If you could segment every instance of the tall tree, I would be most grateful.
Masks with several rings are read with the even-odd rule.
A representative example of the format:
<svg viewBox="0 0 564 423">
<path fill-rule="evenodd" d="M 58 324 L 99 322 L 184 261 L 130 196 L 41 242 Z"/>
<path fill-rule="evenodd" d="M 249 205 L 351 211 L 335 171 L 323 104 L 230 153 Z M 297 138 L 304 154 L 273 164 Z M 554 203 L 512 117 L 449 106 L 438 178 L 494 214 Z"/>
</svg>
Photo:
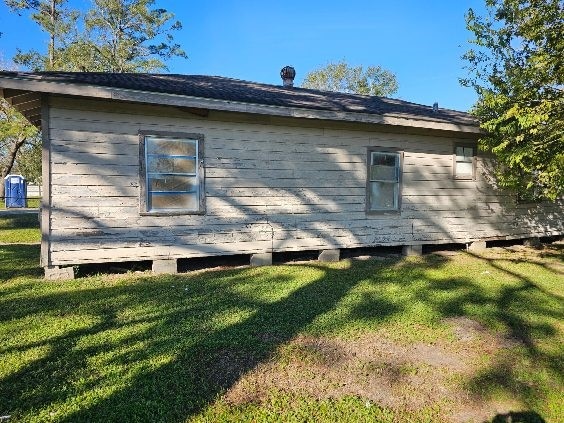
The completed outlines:
<svg viewBox="0 0 564 423">
<path fill-rule="evenodd" d="M 68 7 L 68 0 L 3 0 L 12 11 L 19 13 L 29 12 L 31 19 L 37 23 L 41 29 L 49 34 L 48 52 L 45 54 L 33 49 L 27 52 L 19 51 L 14 58 L 14 62 L 34 71 L 48 70 L 122 72 L 152 72 L 166 70 L 166 61 L 174 57 L 187 57 L 180 45 L 174 42 L 174 32 L 182 28 L 181 22 L 174 20 L 174 15 L 165 9 L 155 7 L 155 0 L 92 0 L 92 7 L 84 12 Z"/>
<path fill-rule="evenodd" d="M 174 20 L 174 15 L 163 8 L 153 8 L 155 0 L 93 0 L 93 6 L 87 13 L 84 19 L 85 31 L 68 50 L 71 56 L 79 58 L 80 66 L 84 69 L 90 71 L 123 72 L 153 72 L 167 69 L 165 61 L 174 57 L 180 57 L 187 58 L 186 54 L 174 40 L 173 33 L 182 28 L 181 22 Z"/>
<path fill-rule="evenodd" d="M 317 69 L 307 74 L 302 84 L 302 88 L 307 88 L 347 93 L 354 93 L 366 95 L 387 96 L 394 94 L 398 89 L 398 84 L 395 76 L 393 73 L 378 66 L 370 66 L 365 69 L 361 66 L 351 66 L 343 60 L 336 63 L 329 63 L 325 67 Z"/>
<path fill-rule="evenodd" d="M 464 56 L 467 61 L 470 76 L 460 82 L 475 89 L 478 95 L 478 100 L 472 111 L 479 118 L 485 133 L 481 140 L 481 146 L 487 151 L 494 153 L 497 159 L 497 172 L 500 185 L 516 190 L 522 198 L 531 199 L 544 198 L 555 199 L 564 193 L 564 2 L 560 0 L 486 0 L 487 16 L 479 16 L 470 9 L 466 16 L 467 28 L 474 33 L 473 46 Z"/>
<path fill-rule="evenodd" d="M 30 17 L 41 29 L 49 35 L 49 40 L 47 54 L 43 54 L 34 49 L 24 52 L 18 49 L 16 55 L 13 59 L 15 63 L 36 71 L 43 70 L 54 70 L 63 67 L 65 63 L 58 53 L 64 50 L 69 38 L 72 34 L 79 15 L 78 11 L 67 6 L 68 0 L 4 0 L 7 6 L 13 11 L 19 14 L 26 12 L 30 12 Z"/>
</svg>

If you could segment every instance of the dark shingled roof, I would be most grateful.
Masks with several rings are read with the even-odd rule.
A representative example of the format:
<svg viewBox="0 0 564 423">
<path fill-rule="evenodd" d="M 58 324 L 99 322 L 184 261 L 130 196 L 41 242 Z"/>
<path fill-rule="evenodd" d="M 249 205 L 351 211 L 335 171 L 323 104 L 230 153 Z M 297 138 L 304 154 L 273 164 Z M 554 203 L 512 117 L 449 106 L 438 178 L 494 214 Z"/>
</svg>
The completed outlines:
<svg viewBox="0 0 564 423">
<path fill-rule="evenodd" d="M 43 72 L 33 73 L 1 72 L 13 76 L 67 84 L 80 84 L 159 93 L 165 93 L 195 97 L 261 105 L 276 106 L 327 111 L 372 114 L 466 125 L 477 125 L 477 121 L 467 113 L 443 108 L 434 113 L 432 107 L 390 98 L 341 93 L 265 84 L 216 76 L 164 74 L 66 72 Z"/>
</svg>

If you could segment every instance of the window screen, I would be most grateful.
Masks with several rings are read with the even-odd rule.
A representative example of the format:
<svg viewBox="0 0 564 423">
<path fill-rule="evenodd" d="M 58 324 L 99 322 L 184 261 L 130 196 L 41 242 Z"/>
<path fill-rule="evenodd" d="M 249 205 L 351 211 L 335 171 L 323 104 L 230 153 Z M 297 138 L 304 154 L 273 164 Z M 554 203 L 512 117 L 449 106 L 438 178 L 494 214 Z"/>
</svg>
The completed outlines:
<svg viewBox="0 0 564 423">
<path fill-rule="evenodd" d="M 200 183 L 199 154 L 201 140 L 189 138 L 174 138 L 149 135 L 144 137 L 145 183 L 145 208 L 147 212 L 160 211 L 178 211 L 199 212 L 201 191 Z"/>
<path fill-rule="evenodd" d="M 454 174 L 456 178 L 467 179 L 474 179 L 474 159 L 475 151 L 474 147 L 466 146 L 455 146 L 455 165 Z"/>
<path fill-rule="evenodd" d="M 400 172 L 400 152 L 383 152 L 369 151 L 368 182 L 368 211 L 390 211 L 399 210 Z"/>
</svg>

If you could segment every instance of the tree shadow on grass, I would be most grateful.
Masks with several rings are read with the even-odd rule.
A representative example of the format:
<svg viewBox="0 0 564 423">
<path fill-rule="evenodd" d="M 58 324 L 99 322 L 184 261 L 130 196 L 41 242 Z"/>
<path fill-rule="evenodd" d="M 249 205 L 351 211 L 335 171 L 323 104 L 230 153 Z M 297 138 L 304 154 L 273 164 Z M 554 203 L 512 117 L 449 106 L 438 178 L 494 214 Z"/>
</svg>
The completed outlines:
<svg viewBox="0 0 564 423">
<path fill-rule="evenodd" d="M 545 323 L 539 323 L 532 320 L 532 316 L 537 315 L 547 316 L 562 322 L 564 318 L 564 300 L 559 296 L 548 291 L 533 281 L 530 276 L 506 268 L 503 264 L 508 260 L 487 258 L 475 254 L 471 254 L 474 258 L 486 262 L 489 267 L 515 280 L 515 284 L 503 286 L 493 301 L 495 305 L 493 316 L 497 321 L 502 323 L 505 327 L 509 338 L 517 340 L 527 349 L 529 356 L 537 361 L 541 360 L 544 365 L 551 368 L 561 376 L 564 375 L 564 364 L 562 355 L 549 355 L 543 352 L 537 347 L 536 340 L 557 335 L 557 329 Z M 553 270 L 544 265 L 535 263 L 535 265 L 557 275 Z"/>
<path fill-rule="evenodd" d="M 47 355 L 30 363 L 0 381 L 0 395 L 4 400 L 1 412 L 19 416 L 50 407 L 50 412 L 57 413 L 56 404 L 64 404 L 71 396 L 87 398 L 90 390 L 108 390 L 97 397 L 105 398 L 71 411 L 64 409 L 62 421 L 181 421 L 200 411 L 247 372 L 271 355 L 277 347 L 291 339 L 319 316 L 332 310 L 366 275 L 361 269 L 333 269 L 329 267 L 312 265 L 305 270 L 312 275 L 297 286 L 291 283 L 304 272 L 294 265 L 270 272 L 269 276 L 257 278 L 253 269 L 227 271 L 193 275 L 141 279 L 135 284 L 50 293 L 33 299 L 16 299 L 11 301 L 11 311 L 0 312 L 0 321 L 22 318 L 33 313 L 89 316 L 93 323 L 54 337 L 48 337 L 42 342 L 50 350 Z M 87 373 L 92 360 L 102 360 L 104 368 L 116 368 L 115 381 L 107 373 L 97 376 Z M 377 308 L 382 316 L 399 311 L 387 306 Z M 19 350 L 41 347 L 42 341 L 21 345 Z M 14 349 L 7 348 L 2 353 L 17 353 Z M 127 369 L 136 366 L 135 375 Z M 231 317 L 235 323 L 225 325 Z M 252 287 L 260 294 L 252 295 Z M 272 295 L 281 297 L 270 300 Z M 0 309 L 7 305 L 0 302 Z"/>
<path fill-rule="evenodd" d="M 564 302 L 561 296 L 548 290 L 534 281 L 535 270 L 552 274 L 551 278 L 559 278 L 558 272 L 535 260 L 503 258 L 492 259 L 478 254 L 467 253 L 470 257 L 483 263 L 483 277 L 490 277 L 495 289 L 491 291 L 485 283 L 479 284 L 469 278 L 429 280 L 427 289 L 418 291 L 417 296 L 419 300 L 433 307 L 445 317 L 467 316 L 495 328 L 505 340 L 506 350 L 496 355 L 489 364 L 476 374 L 471 375 L 464 383 L 464 387 L 477 399 L 487 400 L 500 394 L 510 398 L 516 398 L 532 408 L 531 413 L 520 413 L 524 416 L 532 415 L 539 416 L 533 410 L 544 402 L 543 390 L 537 382 L 526 378 L 528 372 L 542 373 L 551 381 L 542 381 L 558 391 L 557 385 L 564 375 L 564 357 L 557 345 L 561 344 L 559 329 L 549 321 L 558 322 L 564 320 Z M 528 264 L 534 267 L 522 273 L 507 268 L 507 262 Z M 504 282 L 498 282 L 497 275 L 501 276 Z M 448 291 L 450 295 L 439 295 Z"/>
<path fill-rule="evenodd" d="M 0 247 L 0 282 L 15 277 L 24 277 L 33 278 L 42 276 L 43 272 L 39 265 L 40 246 L 27 244 L 2 244 Z"/>
<path fill-rule="evenodd" d="M 57 421 L 157 421 L 180 422 L 202 411 L 248 372 L 272 356 L 277 349 L 329 314 L 331 328 L 345 326 L 354 320 L 372 322 L 376 328 L 379 322 L 402 315 L 410 304 L 418 302 L 436 312 L 439 318 L 467 315 L 470 307 L 492 310 L 494 319 L 531 337 L 554 337 L 552 330 L 539 331 L 516 312 L 513 303 L 529 299 L 530 292 L 549 298 L 546 293 L 524 283 L 501 288 L 496 297 L 468 277 L 429 277 L 428 271 L 442 269 L 448 262 L 447 258 L 431 255 L 418 260 L 354 261 L 334 266 L 312 264 L 261 269 L 244 269 L 163 277 L 139 278 L 135 281 L 107 283 L 94 279 L 73 281 L 81 286 L 76 290 L 59 283 L 51 291 L 0 301 L 0 323 L 7 323 L 33 315 L 60 316 L 69 327 L 60 333 L 47 334 L 30 342 L 22 341 L 0 348 L 0 355 L 24 354 L 27 350 L 44 348 L 44 355 L 30 360 L 0 380 L 1 414 L 12 414 L 16 418 L 40 412 Z M 493 362 L 484 372 L 490 378 L 475 377 L 470 383 L 477 393 L 487 384 L 495 383 L 498 388 L 523 399 L 524 403 L 538 394 L 518 383 L 519 376 Z M 534 343 L 526 349 L 528 356 L 540 359 L 540 365 L 554 370 L 554 358 L 537 349 Z M 378 290 L 397 286 L 410 297 L 398 302 L 377 294 Z M 376 292 L 358 294 L 355 301 L 343 307 L 341 302 L 362 284 L 374 286 Z M 538 301 L 525 301 L 520 309 L 526 314 L 547 312 Z M 556 318 L 562 314 L 557 310 L 547 310 Z"/>
<path fill-rule="evenodd" d="M 3 229 L 39 229 L 39 219 L 37 213 L 30 213 L 18 214 L 15 211 L 14 214 L 0 216 L 0 231 Z"/>
<path fill-rule="evenodd" d="M 492 423 L 545 423 L 545 421 L 538 413 L 525 411 L 526 412 L 511 412 L 503 414 L 498 414 L 493 418 Z"/>
</svg>

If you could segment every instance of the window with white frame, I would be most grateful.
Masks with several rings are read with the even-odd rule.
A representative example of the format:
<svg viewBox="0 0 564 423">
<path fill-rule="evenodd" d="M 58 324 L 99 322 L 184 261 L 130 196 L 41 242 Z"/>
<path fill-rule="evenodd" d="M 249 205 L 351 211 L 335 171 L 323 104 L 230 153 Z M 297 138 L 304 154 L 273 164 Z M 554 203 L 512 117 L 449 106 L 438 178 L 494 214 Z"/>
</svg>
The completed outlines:
<svg viewBox="0 0 564 423">
<path fill-rule="evenodd" d="M 142 189 L 141 212 L 160 214 L 180 214 L 203 213 L 203 169 L 202 162 L 203 136 L 197 134 L 141 133 L 140 137 L 141 185 Z"/>
<path fill-rule="evenodd" d="M 375 212 L 400 211 L 400 190 L 402 153 L 398 151 L 389 151 L 369 150 L 368 155 L 367 201 L 367 212 Z"/>
<path fill-rule="evenodd" d="M 476 154 L 476 150 L 475 146 L 463 145 L 455 145 L 454 164 L 454 177 L 457 179 L 475 179 L 476 164 L 475 159 Z"/>
</svg>

